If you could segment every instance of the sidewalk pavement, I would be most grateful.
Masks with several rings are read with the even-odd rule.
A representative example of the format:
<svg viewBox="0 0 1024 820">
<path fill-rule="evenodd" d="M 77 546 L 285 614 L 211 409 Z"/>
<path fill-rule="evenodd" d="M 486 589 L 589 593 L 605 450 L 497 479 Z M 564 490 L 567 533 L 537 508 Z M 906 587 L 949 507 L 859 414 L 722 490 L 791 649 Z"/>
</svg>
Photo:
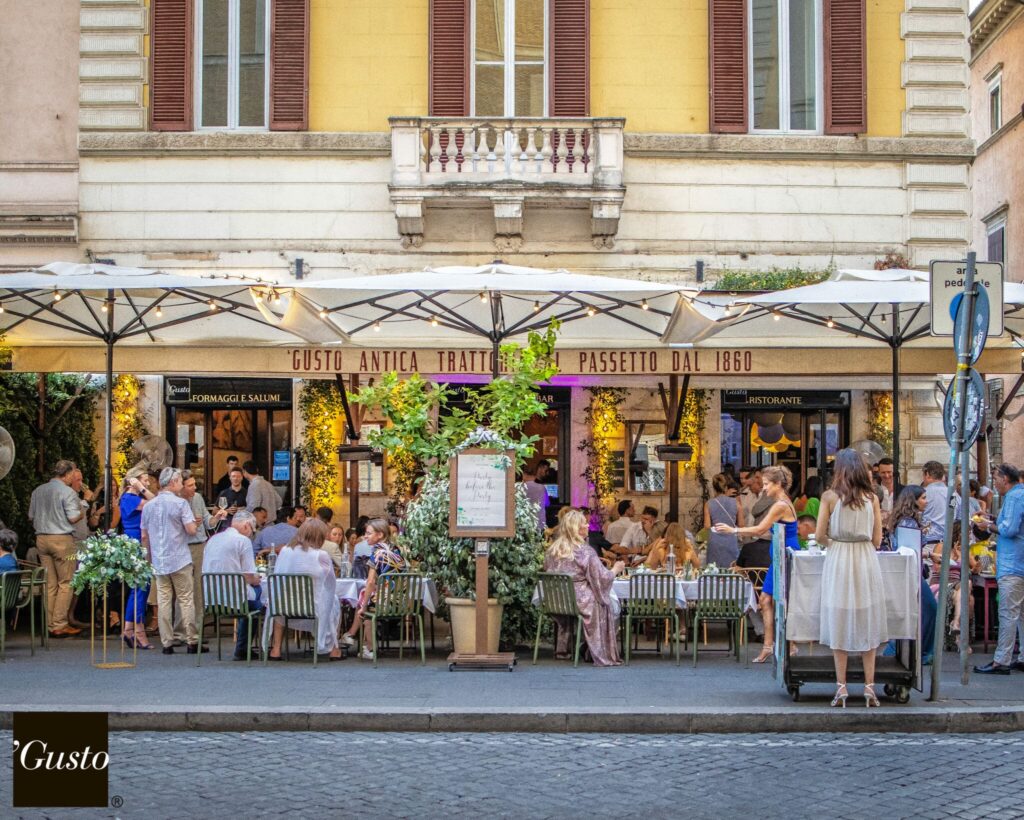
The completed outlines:
<svg viewBox="0 0 1024 820">
<path fill-rule="evenodd" d="M 94 669 L 90 664 L 88 639 L 51 642 L 51 649 L 29 656 L 27 637 L 13 636 L 0 672 L 0 728 L 9 728 L 14 710 L 109 711 L 111 729 L 237 731 L 247 729 L 313 730 L 621 732 L 716 732 L 905 731 L 940 732 L 1015 731 L 1024 729 L 1024 673 L 1004 677 L 973 675 L 967 688 L 960 685 L 957 655 L 945 655 L 941 702 L 931 703 L 915 690 L 906 706 L 884 697 L 882 709 L 865 710 L 858 685 L 851 685 L 850 707 L 829 709 L 832 686 L 805 684 L 799 704 L 772 678 L 771 666 L 740 663 L 722 653 L 702 652 L 696 670 L 687 654 L 681 664 L 649 652 L 634 654 L 630 667 L 603 668 L 552 660 L 550 648 L 543 648 L 538 666 L 531 665 L 531 653 L 523 646 L 516 670 L 448 671 L 444 651 L 428 652 L 426 667 L 410 652 L 400 661 L 395 650 L 383 655 L 376 670 L 367 660 L 322 661 L 314 671 L 310 657 L 292 656 L 291 662 L 263 665 L 216 660 L 216 643 L 197 669 L 194 657 L 180 649 L 172 658 L 155 651 L 139 652 L 135 669 Z M 110 660 L 118 660 L 119 648 L 111 641 Z M 225 658 L 231 657 L 231 641 L 224 639 Z M 987 662 L 988 656 L 974 655 L 974 663 Z"/>
</svg>

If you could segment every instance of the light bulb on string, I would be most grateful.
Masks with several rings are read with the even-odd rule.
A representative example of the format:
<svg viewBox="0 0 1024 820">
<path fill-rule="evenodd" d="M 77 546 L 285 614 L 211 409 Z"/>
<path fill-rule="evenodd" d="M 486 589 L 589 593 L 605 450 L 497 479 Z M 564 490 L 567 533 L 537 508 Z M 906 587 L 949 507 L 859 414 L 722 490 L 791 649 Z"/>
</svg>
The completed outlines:
<svg viewBox="0 0 1024 820">
<path fill-rule="evenodd" d="M 279 305 L 281 302 L 281 297 L 280 293 L 275 290 L 273 293 L 273 301 L 275 305 Z"/>
<path fill-rule="evenodd" d="M 381 324 L 379 320 L 374 323 L 373 328 L 374 332 L 379 332 L 381 329 Z"/>
<path fill-rule="evenodd" d="M 209 304 L 209 309 L 214 312 L 217 308 L 215 301 L 211 299 L 208 304 Z"/>
<path fill-rule="evenodd" d="M 773 312 L 773 317 L 774 321 L 778 321 L 781 319 L 781 315 L 777 312 Z"/>
<path fill-rule="evenodd" d="M 439 322 L 437 317 L 435 316 L 431 316 L 430 321 L 431 326 L 433 327 L 437 327 L 439 326 Z"/>
<path fill-rule="evenodd" d="M 730 316 L 731 314 L 731 307 L 727 305 L 724 308 L 724 315 L 726 316 Z"/>
<path fill-rule="evenodd" d="M 834 328 L 835 324 L 832 317 L 830 316 L 829 316 L 826 323 L 828 328 Z"/>
<path fill-rule="evenodd" d="M 319 317 L 322 319 L 326 319 L 328 314 L 326 310 L 322 308 L 319 312 Z"/>
<path fill-rule="evenodd" d="M 643 299 L 641 305 L 641 309 L 645 311 L 649 310 L 649 305 L 646 299 Z"/>
<path fill-rule="evenodd" d="M 161 318 L 163 315 L 161 306 L 160 308 L 158 305 L 155 311 L 155 314 L 157 318 Z"/>
<path fill-rule="evenodd" d="M 485 292 L 481 292 L 479 295 L 480 301 L 485 304 L 488 302 L 488 294 Z"/>
<path fill-rule="evenodd" d="M 57 302 L 61 300 L 62 296 L 60 292 L 57 290 L 54 291 L 53 301 Z"/>
<path fill-rule="evenodd" d="M 535 301 L 534 305 L 533 306 L 533 312 L 535 313 L 539 312 L 541 308 L 540 305 L 539 301 Z"/>
<path fill-rule="evenodd" d="M 103 301 L 101 305 L 101 312 L 106 313 L 108 312 L 108 306 L 107 301 Z"/>
<path fill-rule="evenodd" d="M 593 317 L 596 313 L 596 309 L 592 306 L 588 306 L 587 309 L 587 313 L 588 317 Z"/>
<path fill-rule="evenodd" d="M 255 290 L 255 300 L 258 304 L 263 302 L 263 296 L 262 292 L 257 290 L 256 292 Z"/>
</svg>

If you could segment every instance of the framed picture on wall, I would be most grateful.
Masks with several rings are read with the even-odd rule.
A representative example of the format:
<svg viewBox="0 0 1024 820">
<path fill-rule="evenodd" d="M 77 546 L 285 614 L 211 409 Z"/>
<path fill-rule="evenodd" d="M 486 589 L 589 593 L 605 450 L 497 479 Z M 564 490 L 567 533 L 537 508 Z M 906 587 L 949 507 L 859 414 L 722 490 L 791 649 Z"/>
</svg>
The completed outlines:
<svg viewBox="0 0 1024 820">
<path fill-rule="evenodd" d="M 550 456 L 557 457 L 558 453 L 558 440 L 557 436 L 543 436 L 541 440 L 541 448 L 543 456 Z"/>
</svg>

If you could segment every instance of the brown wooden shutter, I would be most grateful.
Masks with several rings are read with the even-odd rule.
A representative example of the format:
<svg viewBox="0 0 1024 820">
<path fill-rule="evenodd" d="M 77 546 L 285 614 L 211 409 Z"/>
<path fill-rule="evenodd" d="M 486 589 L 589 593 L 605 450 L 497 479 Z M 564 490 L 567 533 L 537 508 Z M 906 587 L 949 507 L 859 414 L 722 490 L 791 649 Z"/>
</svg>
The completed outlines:
<svg viewBox="0 0 1024 820">
<path fill-rule="evenodd" d="M 866 44 L 865 0 L 824 0 L 825 132 L 829 134 L 859 134 L 867 131 Z"/>
<path fill-rule="evenodd" d="M 549 72 L 550 76 L 549 105 L 549 115 L 553 117 L 589 117 L 589 0 L 550 0 L 550 53 Z"/>
<path fill-rule="evenodd" d="M 193 0 L 152 0 L 151 7 L 152 28 L 151 33 L 150 128 L 156 131 L 191 131 L 193 126 L 192 83 L 193 33 Z"/>
<path fill-rule="evenodd" d="M 747 106 L 748 102 L 747 35 L 748 28 L 746 0 L 709 0 L 709 42 L 710 98 L 709 125 L 711 133 L 745 133 L 748 129 Z"/>
<path fill-rule="evenodd" d="M 309 0 L 273 0 L 271 13 L 270 78 L 270 130 L 296 131 L 308 129 Z"/>
<path fill-rule="evenodd" d="M 470 95 L 470 34 L 469 30 L 470 18 L 469 0 L 431 0 L 429 10 L 429 84 L 429 112 L 431 116 L 465 117 L 469 115 Z"/>
</svg>

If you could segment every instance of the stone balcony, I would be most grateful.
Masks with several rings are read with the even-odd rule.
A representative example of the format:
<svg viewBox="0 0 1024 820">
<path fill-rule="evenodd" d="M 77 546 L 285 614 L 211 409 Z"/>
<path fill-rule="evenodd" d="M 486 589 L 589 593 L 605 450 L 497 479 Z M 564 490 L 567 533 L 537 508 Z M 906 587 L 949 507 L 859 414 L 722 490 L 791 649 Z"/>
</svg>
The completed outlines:
<svg viewBox="0 0 1024 820">
<path fill-rule="evenodd" d="M 625 191 L 623 183 L 623 118 L 556 119 L 548 118 L 390 118 L 392 167 L 390 191 L 400 234 L 406 247 L 421 245 L 428 206 L 473 207 L 485 202 L 493 209 L 496 247 L 502 250 L 516 250 L 521 242 L 525 206 L 590 208 L 590 231 L 596 247 L 611 247 L 617 230 Z"/>
</svg>

